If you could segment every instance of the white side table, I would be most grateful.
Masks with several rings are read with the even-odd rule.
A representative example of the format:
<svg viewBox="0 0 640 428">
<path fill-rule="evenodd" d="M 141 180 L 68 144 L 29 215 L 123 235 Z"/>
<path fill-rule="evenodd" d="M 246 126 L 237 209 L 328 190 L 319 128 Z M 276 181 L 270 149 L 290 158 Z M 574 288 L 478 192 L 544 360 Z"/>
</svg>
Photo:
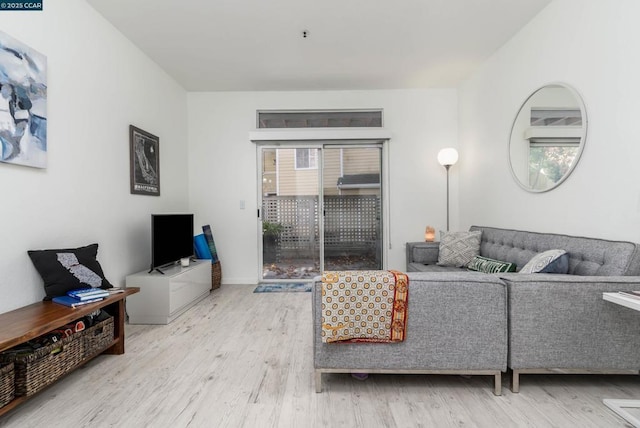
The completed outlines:
<svg viewBox="0 0 640 428">
<path fill-rule="evenodd" d="M 635 427 L 640 428 L 640 418 L 625 409 L 640 409 L 640 400 L 616 399 L 603 399 L 603 403 L 613 411 Z M 640 311 L 640 298 L 628 297 L 616 292 L 606 292 L 602 294 L 604 300 L 635 310 Z"/>
</svg>

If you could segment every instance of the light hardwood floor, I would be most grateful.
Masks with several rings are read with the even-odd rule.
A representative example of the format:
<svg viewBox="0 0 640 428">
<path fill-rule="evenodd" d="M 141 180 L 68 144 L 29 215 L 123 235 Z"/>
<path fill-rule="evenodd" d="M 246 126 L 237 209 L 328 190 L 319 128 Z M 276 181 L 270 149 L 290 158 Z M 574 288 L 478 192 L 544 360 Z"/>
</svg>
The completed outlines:
<svg viewBox="0 0 640 428">
<path fill-rule="evenodd" d="M 492 395 L 492 376 L 401 375 L 373 375 L 363 382 L 342 374 L 324 375 L 324 392 L 317 395 L 313 383 L 311 308 L 311 293 L 252 293 L 254 286 L 226 285 L 167 326 L 127 326 L 126 354 L 119 356 L 100 356 L 0 419 L 1 427 L 348 427 L 624 427 L 628 425 L 603 405 L 602 398 L 640 399 L 640 379 L 636 376 L 522 375 L 520 394 L 510 393 L 505 375 L 502 396 Z"/>
</svg>

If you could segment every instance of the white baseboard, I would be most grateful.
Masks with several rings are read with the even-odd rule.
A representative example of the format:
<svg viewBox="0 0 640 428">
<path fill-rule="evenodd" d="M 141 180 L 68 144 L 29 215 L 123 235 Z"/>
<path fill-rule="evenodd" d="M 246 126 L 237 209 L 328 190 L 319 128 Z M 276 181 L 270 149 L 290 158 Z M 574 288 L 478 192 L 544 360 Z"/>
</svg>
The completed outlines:
<svg viewBox="0 0 640 428">
<path fill-rule="evenodd" d="M 222 282 L 220 282 L 224 285 L 257 285 L 258 283 L 257 279 L 255 277 L 247 278 L 225 278 L 223 274 Z"/>
</svg>

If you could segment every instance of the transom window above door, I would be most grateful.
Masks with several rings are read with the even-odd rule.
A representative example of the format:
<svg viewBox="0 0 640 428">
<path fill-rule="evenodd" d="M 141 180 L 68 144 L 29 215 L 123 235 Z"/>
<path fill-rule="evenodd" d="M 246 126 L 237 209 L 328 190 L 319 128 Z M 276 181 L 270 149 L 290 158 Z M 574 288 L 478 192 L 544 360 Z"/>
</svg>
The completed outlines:
<svg viewBox="0 0 640 428">
<path fill-rule="evenodd" d="M 324 110 L 264 111 L 257 111 L 257 128 L 326 128 L 343 127 L 347 128 L 356 127 L 361 127 L 368 128 L 375 127 L 379 128 L 382 127 L 382 109 L 372 109 L 370 110 L 350 110 L 332 111 Z"/>
</svg>

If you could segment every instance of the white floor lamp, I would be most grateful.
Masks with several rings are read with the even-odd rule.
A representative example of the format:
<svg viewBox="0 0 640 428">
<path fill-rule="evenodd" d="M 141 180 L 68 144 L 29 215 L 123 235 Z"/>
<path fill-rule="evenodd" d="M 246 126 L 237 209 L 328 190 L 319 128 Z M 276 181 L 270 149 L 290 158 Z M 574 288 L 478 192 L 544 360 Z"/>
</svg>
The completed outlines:
<svg viewBox="0 0 640 428">
<path fill-rule="evenodd" d="M 445 148 L 440 150 L 437 157 L 440 164 L 446 168 L 447 186 L 446 190 L 447 198 L 446 208 L 447 217 L 447 225 L 446 230 L 449 231 L 449 170 L 450 166 L 454 165 L 458 160 L 458 151 L 454 148 Z"/>
</svg>

